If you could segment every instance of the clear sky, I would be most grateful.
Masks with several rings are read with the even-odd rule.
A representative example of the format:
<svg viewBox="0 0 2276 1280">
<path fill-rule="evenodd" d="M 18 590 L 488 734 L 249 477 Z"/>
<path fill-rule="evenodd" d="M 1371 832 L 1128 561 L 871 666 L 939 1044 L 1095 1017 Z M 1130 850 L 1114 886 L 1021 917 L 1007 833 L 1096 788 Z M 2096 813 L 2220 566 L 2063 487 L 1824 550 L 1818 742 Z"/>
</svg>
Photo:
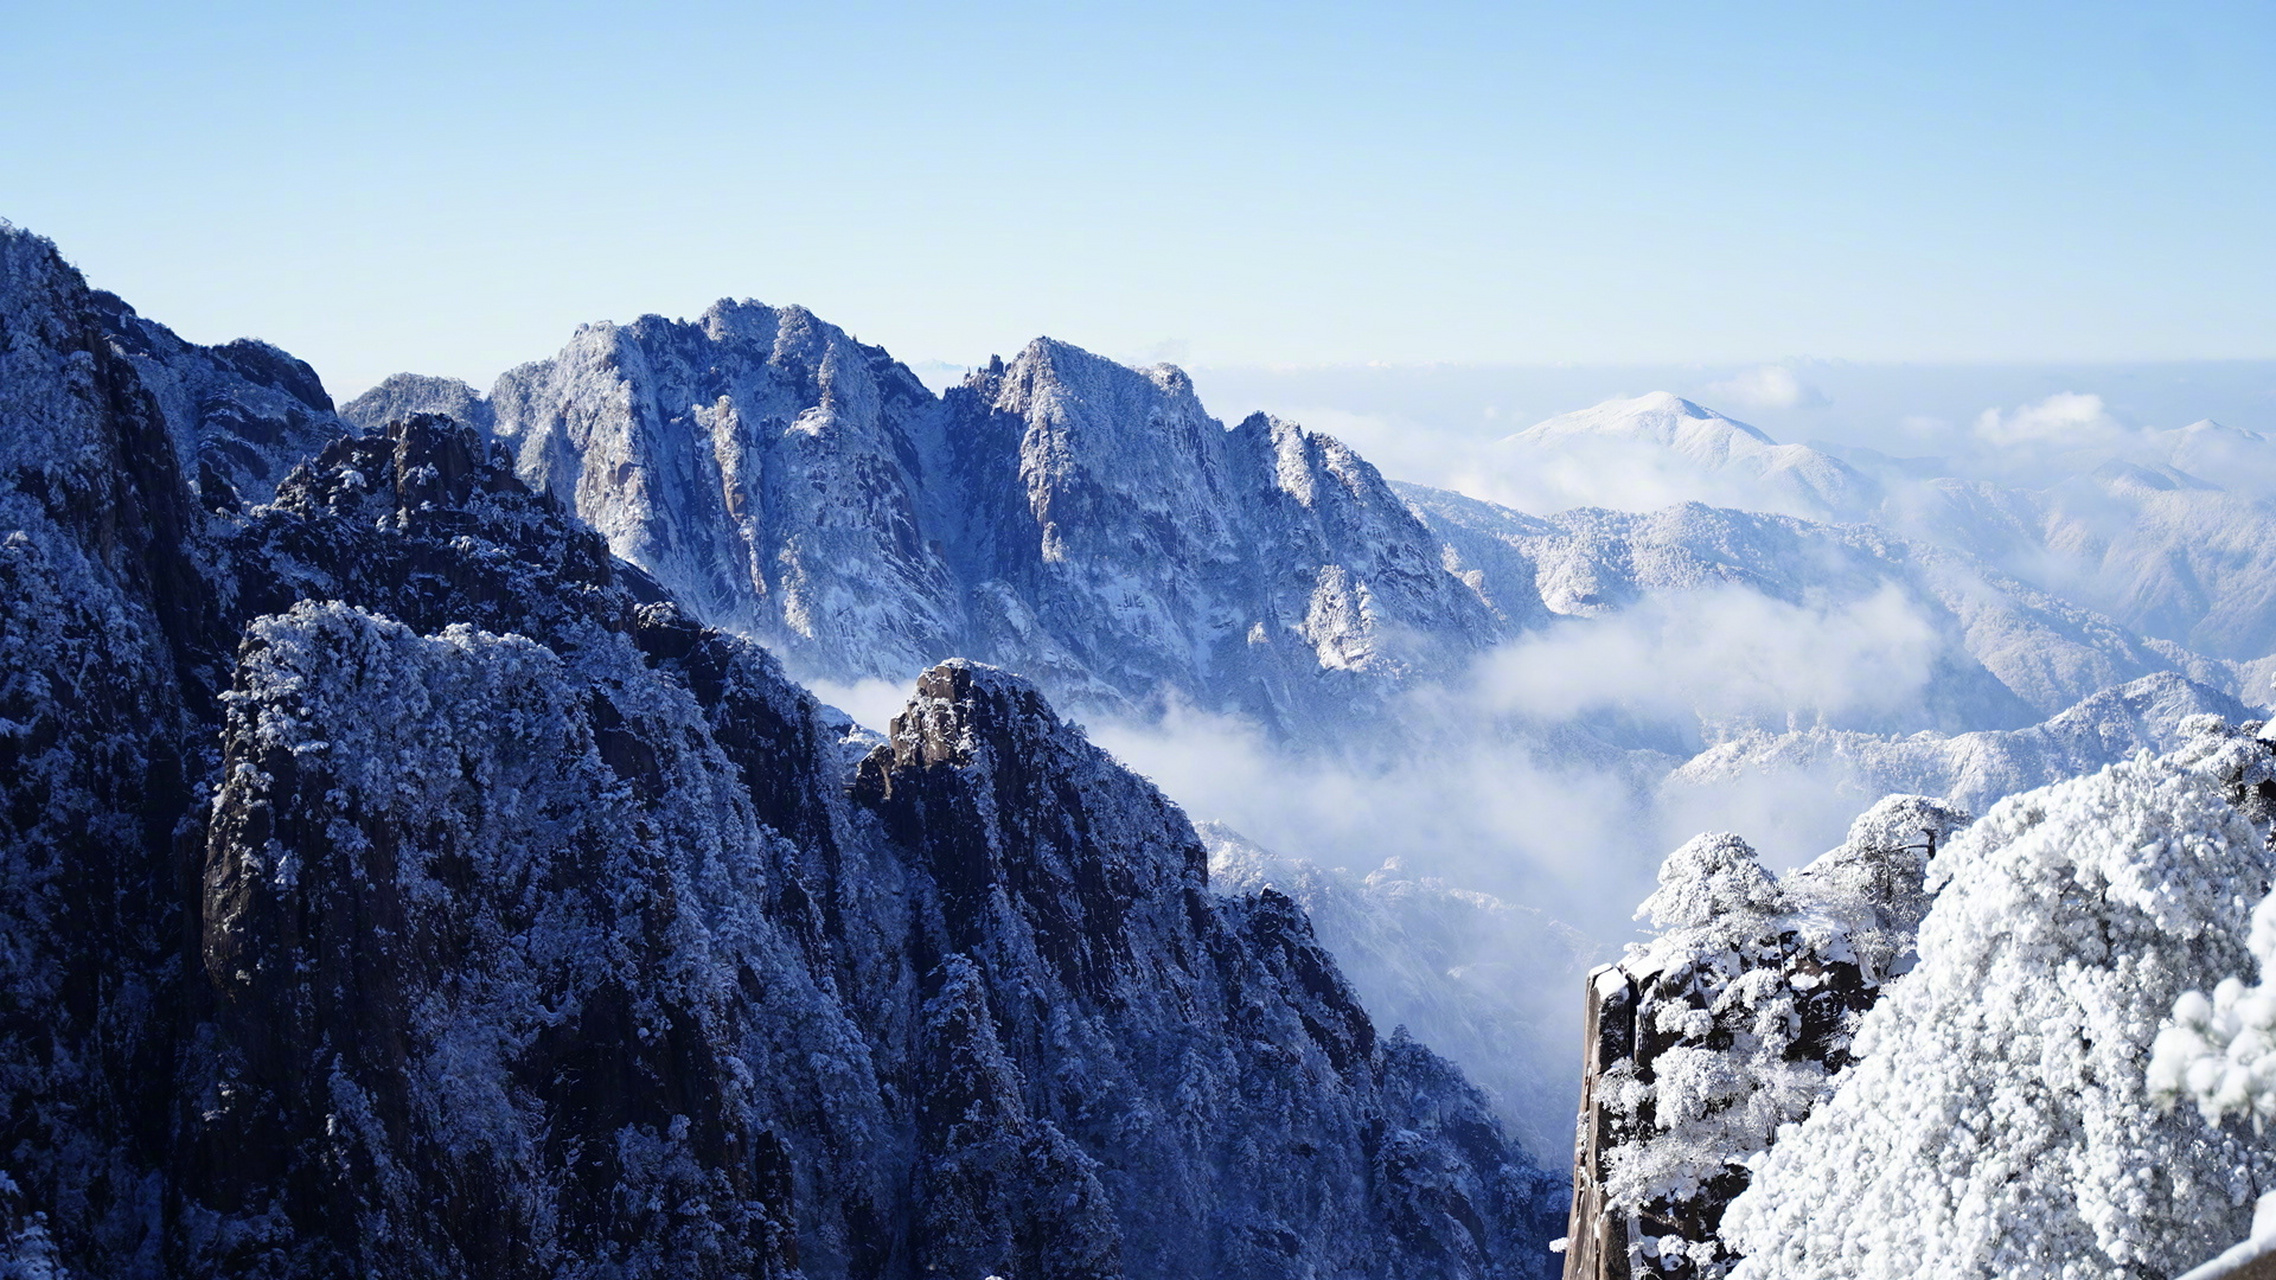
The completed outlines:
<svg viewBox="0 0 2276 1280">
<path fill-rule="evenodd" d="M 35 4 L 0 0 L 0 216 L 53 237 L 94 280 L 199 341 L 258 333 L 311 360 L 341 394 L 401 367 L 472 378 L 554 351 L 579 320 L 694 313 L 720 294 L 800 303 L 909 359 L 976 360 L 1046 332 L 1110 354 L 1206 363 L 2085 359 L 2272 357 L 2276 345 L 2276 6 L 2261 4 L 1151 4 L 1142 6 L 805 4 Z"/>
</svg>

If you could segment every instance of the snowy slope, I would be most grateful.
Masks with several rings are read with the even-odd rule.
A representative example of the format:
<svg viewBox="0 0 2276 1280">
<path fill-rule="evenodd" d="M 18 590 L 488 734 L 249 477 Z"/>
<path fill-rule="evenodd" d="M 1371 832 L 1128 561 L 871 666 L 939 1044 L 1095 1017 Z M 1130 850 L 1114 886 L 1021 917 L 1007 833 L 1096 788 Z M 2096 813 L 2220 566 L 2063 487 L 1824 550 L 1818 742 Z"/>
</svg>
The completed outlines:
<svg viewBox="0 0 2276 1280">
<path fill-rule="evenodd" d="M 1619 963 L 1591 974 L 1582 1118 L 1569 1249 L 1578 1258 L 1610 1259 L 1613 1275 L 1632 1269 L 1677 1280 L 1706 1280 L 1726 1274 L 1732 1257 L 1718 1230 L 1729 1200 L 1747 1185 L 1749 1163 L 1822 1100 L 1851 1059 L 1856 1020 L 1909 965 L 1915 932 L 1927 907 L 1928 849 L 1971 821 L 1968 815 L 1918 796 L 1890 796 L 1857 818 L 1840 846 L 1782 879 L 1769 875 L 1746 842 L 1732 833 L 1701 834 L 1669 855 L 1638 914 L 1658 931 L 1648 944 L 1631 946 Z"/>
<path fill-rule="evenodd" d="M 2229 473 L 2214 470 L 2210 479 L 2171 465 L 2113 460 L 2041 490 L 2014 489 L 1983 481 L 1941 480 L 1908 488 L 1881 519 L 1912 537 L 1958 547 L 2138 630 L 2219 658 L 2252 661 L 2276 651 L 2276 497 L 2221 486 Z M 2238 471 L 2242 484 L 2253 484 L 2249 472 Z"/>
<path fill-rule="evenodd" d="M 1049 679 L 1060 662 L 1080 664 L 1061 680 L 1093 679 L 1140 707 L 1157 706 L 1165 689 L 1207 708 L 1243 713 L 1299 737 L 1418 678 L 1451 673 L 1500 634 L 1496 623 L 1467 588 L 1444 572 L 1437 542 L 1366 462 L 1332 439 L 1258 414 L 1229 429 L 1204 413 L 1184 374 L 1168 365 L 1135 371 L 1056 341 L 1038 340 L 1007 366 L 990 366 L 948 394 L 940 473 L 931 485 L 935 521 L 973 600 L 974 649 Z"/>
<path fill-rule="evenodd" d="M 1643 510 L 1689 501 L 1818 518 L 1856 518 L 1878 506 L 1882 487 L 1871 477 L 1831 454 L 1806 445 L 1777 443 L 1758 429 L 1671 394 L 1663 392 L 1610 401 L 1552 418 L 1478 451 L 1459 489 L 1526 510 L 1551 511 L 1586 505 Z"/>
<path fill-rule="evenodd" d="M 2003 801 L 1940 851 L 1930 873 L 1936 901 L 1918 930 L 1918 966 L 1891 986 L 1856 1028 L 1855 1064 L 1800 1126 L 1781 1133 L 1724 1220 L 1724 1238 L 1747 1260 L 1733 1275 L 1758 1280 L 1787 1276 L 2113 1277 L 2174 1273 L 2246 1235 L 2256 1191 L 2273 1175 L 2267 1146 L 2245 1128 L 2209 1126 L 2193 1109 L 2155 1105 L 2145 1073 L 2153 1040 L 2183 992 L 2204 990 L 2246 966 L 2247 913 L 2270 879 L 2263 786 L 2276 760 L 2266 742 L 2220 727 L 2164 757 L 2144 757 Z"/>
<path fill-rule="evenodd" d="M 742 630 L 773 645 L 799 671 L 841 679 L 873 675 L 905 680 L 925 664 L 954 654 L 962 602 L 916 521 L 917 430 L 939 405 L 906 368 L 803 311 L 723 301 L 692 324 L 646 316 L 628 325 L 584 325 L 559 355 L 503 374 L 488 400 L 497 436 L 514 448 L 523 479 L 555 496 L 608 539 L 613 552 L 649 571 L 708 623 Z"/>
</svg>

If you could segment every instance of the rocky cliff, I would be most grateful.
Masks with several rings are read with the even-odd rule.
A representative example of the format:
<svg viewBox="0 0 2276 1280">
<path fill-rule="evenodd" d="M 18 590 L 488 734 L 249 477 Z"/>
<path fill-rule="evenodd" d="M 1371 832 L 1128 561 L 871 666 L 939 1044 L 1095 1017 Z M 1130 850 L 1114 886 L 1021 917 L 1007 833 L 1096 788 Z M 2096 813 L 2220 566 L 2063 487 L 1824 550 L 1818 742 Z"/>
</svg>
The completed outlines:
<svg viewBox="0 0 2276 1280">
<path fill-rule="evenodd" d="M 1286 898 L 1210 894 L 1204 849 L 1177 807 L 1087 742 L 1025 680 L 970 662 L 932 668 L 886 742 L 872 744 L 796 686 L 763 648 L 697 622 L 472 429 L 424 416 L 331 444 L 263 495 L 251 465 L 205 487 L 186 461 L 213 436 L 170 411 L 164 388 L 226 373 L 207 357 L 119 338 L 119 310 L 88 290 L 43 240 L 0 232 L 0 766 L 1 1205 L 11 1261 L 98 1275 L 1469 1276 L 1541 1274 L 1562 1189 L 1506 1141 L 1482 1097 L 1427 1049 L 1378 1030 Z M 863 367 L 837 401 L 893 458 L 890 372 Z M 267 364 L 207 398 L 252 403 Z"/>
<path fill-rule="evenodd" d="M 1884 984 L 1911 965 L 1913 939 L 1929 902 L 1926 870 L 1939 842 L 1969 823 L 1969 815 L 1924 797 L 1892 796 L 1860 816 L 1843 845 L 1781 880 L 1765 872 L 1746 843 L 1731 834 L 1701 835 L 1669 856 L 1656 891 L 1637 913 L 1659 929 L 1652 941 L 1590 974 L 1585 990 L 1582 1111 L 1575 1152 L 1575 1189 L 1565 1245 L 1565 1280 L 1612 1280 L 1642 1274 L 1696 1279 L 1726 1275 L 1736 1258 L 1719 1233 L 1725 1208 L 1748 1185 L 1750 1161 L 1827 1095 L 1829 1078 L 1849 1063 L 1857 1016 L 1876 1002 Z"/>
<path fill-rule="evenodd" d="M 458 383 L 398 376 L 348 405 L 345 416 L 371 426 L 412 408 L 490 414 L 524 476 L 603 532 L 614 551 L 662 580 L 707 623 L 750 633 L 779 648 L 794 671 L 832 680 L 900 679 L 951 654 L 1021 670 L 1062 702 L 1116 712 L 1157 711 L 1170 699 L 1253 716 L 1289 737 L 1316 739 L 1420 676 L 1449 676 L 1501 634 L 1501 624 L 1441 562 L 1440 546 L 1367 462 L 1334 440 L 1259 414 L 1230 429 L 1206 413 L 1179 370 L 1129 368 L 1046 338 L 935 399 L 902 364 L 799 309 L 721 302 L 692 324 L 651 317 L 581 328 L 558 356 L 512 370 L 478 403 Z"/>
</svg>

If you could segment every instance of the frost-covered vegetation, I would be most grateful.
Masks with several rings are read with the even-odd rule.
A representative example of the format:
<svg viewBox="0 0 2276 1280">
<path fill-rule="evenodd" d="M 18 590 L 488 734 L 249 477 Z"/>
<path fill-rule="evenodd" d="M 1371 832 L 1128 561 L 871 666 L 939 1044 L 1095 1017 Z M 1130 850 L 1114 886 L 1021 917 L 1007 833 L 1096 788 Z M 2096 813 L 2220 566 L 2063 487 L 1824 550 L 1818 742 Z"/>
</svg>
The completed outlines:
<svg viewBox="0 0 2276 1280">
<path fill-rule="evenodd" d="M 1672 853 L 1661 869 L 1659 887 L 1638 912 L 1659 931 L 1651 944 L 1634 948 L 1613 974 L 1631 993 L 1621 1051 L 1592 1086 L 1610 1144 L 1601 1154 L 1604 1197 L 1639 1263 L 1676 1276 L 1722 1276 L 1733 1257 L 1717 1235 L 1725 1204 L 1748 1183 L 1748 1161 L 1771 1145 L 1781 1126 L 1807 1116 L 1849 1058 L 1855 1018 L 1910 961 L 1913 930 L 1926 906 L 1924 871 L 1933 844 L 1968 823 L 1967 815 L 1921 797 L 1891 797 L 1857 820 L 1846 843 L 1782 880 L 1765 871 L 1746 842 L 1730 834 L 1701 835 Z"/>
<path fill-rule="evenodd" d="M 1830 1096 L 1754 1163 L 1752 1183 L 1725 1215 L 1724 1240 L 1745 1258 L 1738 1277 L 2117 1277 L 2180 1271 L 2242 1237 L 2276 1155 L 2250 1132 L 2209 1127 L 2196 1116 L 2156 1104 L 2172 1086 L 2146 1070 L 2159 1028 L 2178 997 L 2236 972 L 2246 959 L 2247 915 L 2270 881 L 2261 785 L 2268 777 L 2269 748 L 2248 735 L 2202 723 L 2198 739 L 2172 756 L 2138 759 L 2003 802 L 1939 853 L 1929 880 L 1935 902 L 1919 928 L 1917 967 L 1891 985 L 1857 1025 L 1853 1067 L 1836 1078 Z"/>
</svg>

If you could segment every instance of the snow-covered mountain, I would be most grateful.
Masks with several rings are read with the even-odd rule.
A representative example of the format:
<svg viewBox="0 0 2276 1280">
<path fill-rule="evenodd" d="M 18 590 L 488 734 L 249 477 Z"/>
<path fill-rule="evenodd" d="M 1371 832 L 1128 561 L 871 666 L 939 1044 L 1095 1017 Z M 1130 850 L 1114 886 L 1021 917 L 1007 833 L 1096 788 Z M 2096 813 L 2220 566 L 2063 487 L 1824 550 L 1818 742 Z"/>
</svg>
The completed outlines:
<svg viewBox="0 0 2276 1280">
<path fill-rule="evenodd" d="M 2129 680 L 2164 670 L 2232 688 L 2245 677 L 2236 667 L 2141 637 L 2112 620 L 2002 573 L 1979 559 L 1935 545 L 1914 543 L 1869 526 L 1841 525 L 1686 503 L 1643 514 L 1590 508 L 1537 517 L 1450 492 L 1401 484 L 1394 486 L 1449 548 L 1468 580 L 1503 616 L 1516 620 L 1600 619 L 1619 615 L 1656 600 L 1707 599 L 1724 590 L 1819 613 L 1852 609 L 1880 597 L 1887 626 L 1911 625 L 1921 630 L 1910 698 L 1880 708 L 1883 729 L 2018 727 Z"/>
<path fill-rule="evenodd" d="M 2256 701 L 2260 671 L 2152 637 L 2005 566 L 2016 556 L 1829 518 L 1890 510 L 1894 480 L 1818 449 L 1789 445 L 1676 397 L 1649 396 L 1554 420 L 1503 443 L 1506 457 L 1604 449 L 1640 477 L 1709 476 L 1679 496 L 1717 496 L 1774 512 L 1682 503 L 1642 513 L 1583 508 L 1538 516 L 1446 491 L 1390 483 L 1337 441 L 1261 416 L 1226 427 L 1174 367 L 1131 369 L 1046 338 L 936 396 L 891 357 L 801 310 L 723 301 L 697 320 L 585 325 L 557 356 L 509 371 L 484 398 L 458 382 L 397 376 L 342 410 L 367 427 L 419 409 L 490 422 L 526 481 L 553 494 L 706 621 L 762 640 L 801 676 L 850 687 L 962 655 L 1013 668 L 1093 723 L 1171 725 L 1195 716 L 1259 730 L 1254 772 L 1178 769 L 1181 800 L 1282 852 L 1278 882 L 1326 919 L 1351 902 L 1289 868 L 1404 857 L 1414 878 L 1491 883 L 1503 898 L 1575 911 L 1647 878 L 1674 824 L 1730 821 L 1731 795 L 1797 815 L 1789 841 L 1805 857 L 1835 841 L 1866 789 L 1902 779 L 1902 789 L 1980 799 L 2120 757 L 2157 733 L 2050 730 L 2067 745 L 2034 769 L 1972 735 L 2025 732 L 2129 682 L 2169 676 Z M 1571 1014 L 1531 1021 L 1464 987 L 1430 930 L 1354 925 L 1327 934 L 1368 993 L 1480 1076 L 1524 1132 L 1551 1132 L 1512 1065 L 1555 1058 L 1510 1050 L 1516 1038 L 1562 1039 Z M 1588 814 L 1510 828 L 1497 797 L 1513 778 Z M 1442 797 L 1454 820 L 1424 825 L 1365 799 L 1384 788 Z M 1306 762 L 1323 754 L 1353 763 L 1345 800 Z M 1206 759 L 1223 744 L 1172 735 L 1166 756 Z M 1342 831 L 1296 810 L 1325 804 L 1362 811 Z M 1597 879 L 1574 892 L 1565 864 L 1593 860 Z"/>
<path fill-rule="evenodd" d="M 322 447 L 260 503 L 208 501 L 188 471 L 196 447 L 140 365 L 184 358 L 177 386 L 220 374 L 199 351 L 135 353 L 106 330 L 104 306 L 44 240 L 0 234 L 0 847 L 0 1215 L 0 1268 L 96 1275 L 914 1276 L 1540 1275 L 1561 1189 L 1504 1138 L 1484 1099 L 1439 1057 L 1376 1026 L 1285 895 L 1212 895 L 1204 845 L 1173 803 L 1089 743 L 1024 679 L 965 661 L 929 668 L 885 741 L 871 742 L 790 682 L 763 648 L 693 620 L 472 429 L 426 415 Z"/>
<path fill-rule="evenodd" d="M 1762 431 L 1670 394 L 1614 400 L 1548 420 L 1478 452 L 1457 488 L 1475 496 L 1544 515 L 1571 506 L 1602 506 L 1644 514 L 1681 502 L 1877 526 L 1914 544 L 1962 551 L 2020 582 L 2106 616 L 2132 631 L 2220 659 L 2254 662 L 2276 651 L 2276 445 L 2259 435 L 2206 421 L 2175 429 L 2128 431 L 2102 420 L 2025 422 L 2029 414 L 1987 415 L 1985 457 L 1899 459 L 1862 449 L 1775 442 Z M 1998 461 L 2019 457 L 2031 462 L 2022 469 Z"/>
<path fill-rule="evenodd" d="M 693 324 L 655 318 L 583 327 L 560 355 L 504 374 L 484 406 L 527 481 L 554 494 L 710 622 L 744 631 L 778 648 L 795 671 L 830 680 L 903 679 L 928 663 L 963 654 L 1024 671 L 1069 705 L 1125 712 L 1161 708 L 1166 697 L 1251 716 L 1293 733 L 1319 730 L 1418 674 L 1451 673 L 1500 633 L 1474 595 L 1441 569 L 1437 543 L 1366 463 L 1334 441 L 1258 415 L 1229 430 L 1202 410 L 1183 374 L 1166 366 L 1136 371 L 1046 338 L 936 398 L 903 366 L 801 310 L 722 302 Z M 398 377 L 349 405 L 346 416 L 369 427 L 409 408 L 466 411 L 462 387 Z"/>
<path fill-rule="evenodd" d="M 1470 461 L 1461 490 L 1529 510 L 1558 510 L 1582 504 L 1646 510 L 1686 501 L 1820 518 L 1850 518 L 1872 510 L 1881 500 L 1880 484 L 1838 457 L 1807 445 L 1778 443 L 1758 429 L 1671 394 L 1662 392 L 1606 402 L 1552 418 L 1488 446 Z"/>
<path fill-rule="evenodd" d="M 1891 796 L 1858 817 L 1841 846 L 1782 879 L 1768 874 L 1744 840 L 1729 833 L 1702 834 L 1670 854 L 1639 914 L 1654 923 L 1656 936 L 1589 976 L 1580 1126 L 1567 1275 L 1592 1280 L 1642 1271 L 1679 1280 L 1706 1280 L 1728 1274 L 1732 1252 L 1719 1230 L 1727 1204 L 1747 1183 L 1748 1164 L 1825 1098 L 1852 1057 L 1857 1019 L 1911 963 L 1915 932 L 1927 910 L 1930 851 L 1971 817 L 1921 796 Z"/>
<path fill-rule="evenodd" d="M 1904 489 L 1881 518 L 1890 527 L 1972 553 L 2044 588 L 2106 613 L 2134 630 L 2220 658 L 2243 661 L 2266 659 L 2276 648 L 2276 508 L 2276 497 L 2231 489 L 2169 464 L 2111 460 L 2041 490 L 2012 489 L 1984 481 L 1938 480 Z"/>
</svg>

